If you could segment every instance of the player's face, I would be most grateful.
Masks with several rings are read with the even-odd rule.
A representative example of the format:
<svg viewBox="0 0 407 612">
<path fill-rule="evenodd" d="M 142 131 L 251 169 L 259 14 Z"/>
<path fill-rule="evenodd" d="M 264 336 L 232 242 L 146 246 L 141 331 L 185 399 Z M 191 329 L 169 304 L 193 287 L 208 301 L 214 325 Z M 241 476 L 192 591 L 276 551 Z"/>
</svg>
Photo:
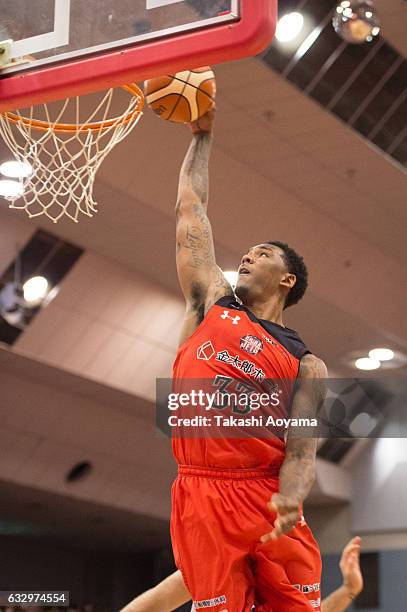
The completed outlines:
<svg viewBox="0 0 407 612">
<path fill-rule="evenodd" d="M 248 252 L 242 258 L 239 270 L 238 280 L 235 291 L 237 296 L 241 299 L 243 303 L 254 300 L 262 300 L 266 299 L 281 289 L 281 281 L 289 275 L 284 258 L 284 253 L 278 246 L 267 244 L 261 244 L 250 248 Z"/>
</svg>

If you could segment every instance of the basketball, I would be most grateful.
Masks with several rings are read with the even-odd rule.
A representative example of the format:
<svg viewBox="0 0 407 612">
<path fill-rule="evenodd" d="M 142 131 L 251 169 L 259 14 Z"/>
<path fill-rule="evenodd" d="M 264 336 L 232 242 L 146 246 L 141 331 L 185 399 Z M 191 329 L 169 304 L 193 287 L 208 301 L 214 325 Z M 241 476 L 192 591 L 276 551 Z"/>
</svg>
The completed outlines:
<svg viewBox="0 0 407 612">
<path fill-rule="evenodd" d="M 216 94 L 216 83 L 214 74 L 211 67 L 207 66 L 188 71 L 184 71 L 171 75 L 151 79 L 145 82 L 145 94 L 147 103 L 158 116 L 166 120 L 179 123 L 187 123 L 194 122 L 212 108 Z"/>
</svg>

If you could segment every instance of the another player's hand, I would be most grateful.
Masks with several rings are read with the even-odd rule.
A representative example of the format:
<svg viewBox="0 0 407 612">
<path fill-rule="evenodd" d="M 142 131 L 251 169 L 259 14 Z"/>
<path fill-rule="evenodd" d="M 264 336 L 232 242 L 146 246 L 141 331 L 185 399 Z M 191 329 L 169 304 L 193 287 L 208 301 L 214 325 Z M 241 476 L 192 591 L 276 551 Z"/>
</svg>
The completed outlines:
<svg viewBox="0 0 407 612">
<path fill-rule="evenodd" d="M 269 509 L 277 514 L 274 524 L 274 528 L 271 533 L 266 534 L 261 537 L 261 542 L 265 543 L 269 541 L 275 540 L 282 535 L 291 531 L 296 525 L 300 519 L 300 505 L 297 499 L 291 498 L 277 493 L 272 496 L 271 500 L 268 504 Z"/>
<path fill-rule="evenodd" d="M 347 590 L 352 598 L 356 597 L 363 589 L 363 577 L 360 568 L 359 558 L 360 560 L 361 537 L 354 537 L 346 546 L 343 551 L 339 565 L 343 576 L 344 586 Z"/>
<path fill-rule="evenodd" d="M 191 130 L 194 134 L 199 133 L 210 133 L 213 128 L 216 111 L 216 106 L 212 106 L 214 107 L 196 121 L 189 124 Z"/>
</svg>

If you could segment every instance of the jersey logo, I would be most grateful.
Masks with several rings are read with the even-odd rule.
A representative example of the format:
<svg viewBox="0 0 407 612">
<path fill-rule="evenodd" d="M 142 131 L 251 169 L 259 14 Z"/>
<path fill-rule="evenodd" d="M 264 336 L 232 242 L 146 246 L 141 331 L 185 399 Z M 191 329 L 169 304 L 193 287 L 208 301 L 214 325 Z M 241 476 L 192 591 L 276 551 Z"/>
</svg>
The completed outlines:
<svg viewBox="0 0 407 612">
<path fill-rule="evenodd" d="M 224 320 L 228 319 L 232 320 L 232 324 L 235 325 L 237 325 L 241 318 L 239 315 L 237 315 L 233 317 L 229 315 L 229 310 L 224 310 L 223 315 L 222 313 L 221 318 Z"/>
<path fill-rule="evenodd" d="M 211 341 L 207 341 L 199 347 L 198 346 L 197 353 L 197 359 L 201 360 L 205 360 L 209 361 L 215 354 L 215 350 L 213 346 Z"/>
<path fill-rule="evenodd" d="M 262 333 L 263 338 L 270 344 L 273 346 L 278 346 L 276 342 L 267 336 L 263 334 Z"/>
<path fill-rule="evenodd" d="M 217 353 L 216 360 L 229 364 L 233 367 L 239 370 L 261 382 L 265 379 L 265 372 L 254 364 L 246 359 L 243 360 L 237 355 L 234 356 L 230 355 L 227 349 L 223 349 L 223 350 Z"/>
<path fill-rule="evenodd" d="M 196 610 L 203 608 L 217 607 L 218 606 L 227 602 L 227 599 L 225 595 L 220 595 L 222 596 L 215 597 L 211 599 L 198 601 L 194 601 L 193 603 L 195 607 Z"/>
<path fill-rule="evenodd" d="M 309 593 L 319 592 L 320 588 L 320 583 L 315 583 L 313 584 L 307 584 L 303 585 L 297 584 L 291 586 L 295 587 L 298 590 L 305 594 L 311 594 Z"/>
<path fill-rule="evenodd" d="M 259 353 L 263 348 L 263 343 L 261 339 L 255 336 L 250 335 L 246 335 L 240 339 L 240 347 L 246 352 L 250 354 L 255 355 Z"/>
</svg>

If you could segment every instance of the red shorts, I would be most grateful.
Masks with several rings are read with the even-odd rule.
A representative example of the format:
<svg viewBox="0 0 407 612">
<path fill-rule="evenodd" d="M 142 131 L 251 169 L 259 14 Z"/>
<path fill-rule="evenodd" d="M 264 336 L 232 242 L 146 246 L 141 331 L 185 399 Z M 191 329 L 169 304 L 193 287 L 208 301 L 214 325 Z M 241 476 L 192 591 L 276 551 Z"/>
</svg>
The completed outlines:
<svg viewBox="0 0 407 612">
<path fill-rule="evenodd" d="M 266 544 L 260 543 L 259 538 L 272 530 L 275 516 L 266 506 L 271 497 L 278 489 L 278 479 L 271 470 L 223 469 L 180 466 L 178 476 L 173 485 L 172 499 L 171 535 L 176 564 L 181 571 L 186 585 L 194 601 L 195 609 L 213 612 L 250 612 L 254 604 L 257 612 L 307 612 L 320 610 L 320 592 L 321 560 L 318 546 L 310 530 L 303 520 L 288 534 Z"/>
</svg>

